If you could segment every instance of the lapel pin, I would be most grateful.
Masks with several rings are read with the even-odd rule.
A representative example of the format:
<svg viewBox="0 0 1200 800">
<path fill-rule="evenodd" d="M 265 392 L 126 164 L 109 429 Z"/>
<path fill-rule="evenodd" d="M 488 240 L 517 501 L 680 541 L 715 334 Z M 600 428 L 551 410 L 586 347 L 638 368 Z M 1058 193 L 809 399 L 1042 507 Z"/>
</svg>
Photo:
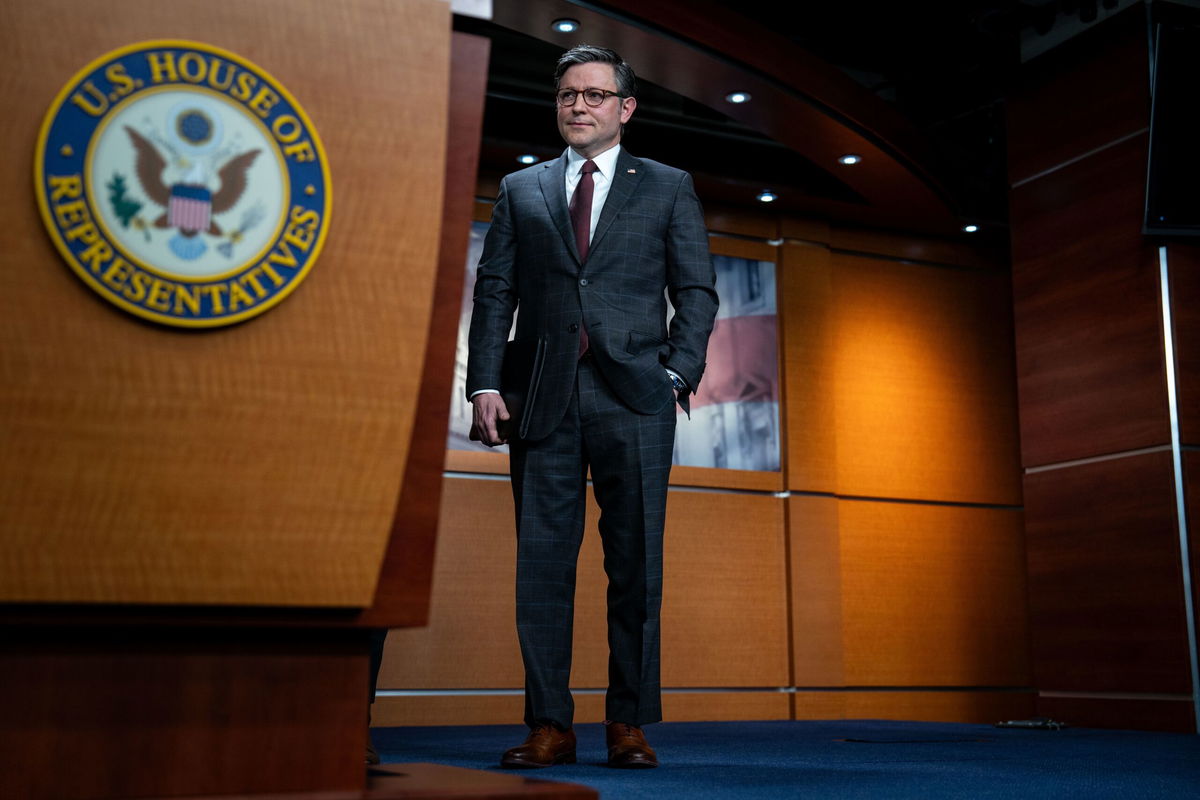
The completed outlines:
<svg viewBox="0 0 1200 800">
<path fill-rule="evenodd" d="M 636 169 L 631 168 L 626 171 L 630 174 L 634 174 L 636 173 Z"/>
</svg>

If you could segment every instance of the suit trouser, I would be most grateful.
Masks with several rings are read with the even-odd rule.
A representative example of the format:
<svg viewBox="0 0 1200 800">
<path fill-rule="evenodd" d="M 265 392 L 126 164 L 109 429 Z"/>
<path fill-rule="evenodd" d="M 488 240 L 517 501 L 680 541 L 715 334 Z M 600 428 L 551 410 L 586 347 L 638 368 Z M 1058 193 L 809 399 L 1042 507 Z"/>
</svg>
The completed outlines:
<svg viewBox="0 0 1200 800">
<path fill-rule="evenodd" d="M 662 590 L 662 545 L 668 483 L 675 432 L 675 405 L 669 379 L 664 371 L 664 397 L 671 396 L 659 413 L 645 416 L 632 411 L 615 396 L 590 357 L 579 361 L 575 388 L 562 423 L 547 438 L 534 442 L 514 442 L 511 447 L 512 482 L 517 522 L 517 628 L 526 675 L 525 722 L 550 721 L 564 728 L 572 726 L 574 705 L 569 689 L 577 557 L 584 530 L 587 470 L 591 468 L 594 492 L 601 511 L 599 525 L 608 584 L 609 685 L 606 698 L 606 717 L 611 720 L 641 725 L 661 720 L 659 665 L 659 620 Z"/>
</svg>

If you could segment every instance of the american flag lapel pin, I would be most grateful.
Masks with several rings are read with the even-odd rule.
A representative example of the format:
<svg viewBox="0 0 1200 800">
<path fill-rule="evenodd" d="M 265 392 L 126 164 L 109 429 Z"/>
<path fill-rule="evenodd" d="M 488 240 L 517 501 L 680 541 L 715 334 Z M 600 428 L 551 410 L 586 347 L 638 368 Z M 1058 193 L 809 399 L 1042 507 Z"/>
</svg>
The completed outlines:
<svg viewBox="0 0 1200 800">
<path fill-rule="evenodd" d="M 636 169 L 632 168 L 631 168 L 627 170 L 628 174 L 634 174 L 636 173 Z"/>
</svg>

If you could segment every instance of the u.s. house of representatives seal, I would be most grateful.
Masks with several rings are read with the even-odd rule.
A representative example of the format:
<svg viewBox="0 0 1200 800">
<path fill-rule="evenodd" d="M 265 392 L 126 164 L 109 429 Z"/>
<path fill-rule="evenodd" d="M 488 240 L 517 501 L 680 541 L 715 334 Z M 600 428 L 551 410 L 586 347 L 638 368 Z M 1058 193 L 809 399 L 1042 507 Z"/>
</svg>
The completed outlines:
<svg viewBox="0 0 1200 800">
<path fill-rule="evenodd" d="M 312 267 L 322 247 L 329 224 L 331 193 L 328 163 L 316 130 L 298 102 L 273 77 L 243 58 L 210 45 L 175 40 L 142 42 L 110 52 L 82 69 L 56 97 L 41 128 L 35 163 L 36 191 L 43 219 L 57 248 L 77 275 L 107 300 L 132 313 L 170 326 L 213 327 L 241 321 L 267 311 L 291 293 Z"/>
</svg>

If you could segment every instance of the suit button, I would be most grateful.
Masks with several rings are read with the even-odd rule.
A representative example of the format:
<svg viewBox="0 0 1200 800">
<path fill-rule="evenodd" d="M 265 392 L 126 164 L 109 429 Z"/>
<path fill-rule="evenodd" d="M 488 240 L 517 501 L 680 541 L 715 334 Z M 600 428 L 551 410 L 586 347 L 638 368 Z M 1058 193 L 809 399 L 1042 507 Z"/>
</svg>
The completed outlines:
<svg viewBox="0 0 1200 800">
<path fill-rule="evenodd" d="M 583 286 L 587 286 L 589 282 L 588 279 L 584 278 L 579 281 L 580 285 Z"/>
<path fill-rule="evenodd" d="M 567 332 L 574 333 L 578 331 L 579 327 L 578 323 L 573 323 L 567 326 Z"/>
</svg>

